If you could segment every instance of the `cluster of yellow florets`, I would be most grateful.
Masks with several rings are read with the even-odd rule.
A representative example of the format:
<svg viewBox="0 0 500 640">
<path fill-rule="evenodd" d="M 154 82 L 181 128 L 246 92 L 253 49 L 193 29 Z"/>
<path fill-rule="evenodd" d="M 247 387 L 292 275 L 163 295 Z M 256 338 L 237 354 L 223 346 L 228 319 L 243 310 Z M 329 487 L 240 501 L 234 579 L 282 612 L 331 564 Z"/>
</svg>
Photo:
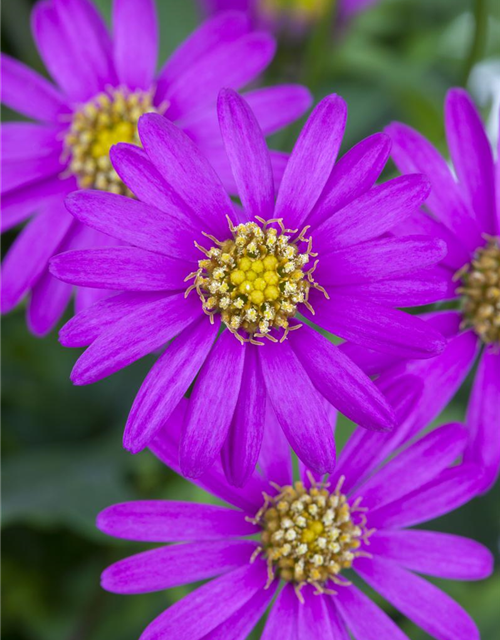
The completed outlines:
<svg viewBox="0 0 500 640">
<path fill-rule="evenodd" d="M 158 110 L 152 105 L 152 93 L 141 91 L 131 92 L 125 89 L 110 89 L 109 92 L 99 94 L 76 111 L 73 115 L 69 131 L 64 140 L 65 152 L 70 159 L 69 172 L 76 177 L 81 188 L 94 188 L 122 195 L 132 195 L 113 168 L 109 156 L 110 148 L 115 144 L 122 142 L 140 145 L 137 129 L 138 120 L 144 113 L 164 111 L 164 108 Z"/>
<path fill-rule="evenodd" d="M 195 281 L 190 290 L 196 288 L 202 300 L 204 309 L 209 315 L 220 313 L 225 324 L 243 340 L 268 335 L 274 327 L 289 331 L 289 319 L 296 315 L 298 304 L 303 303 L 309 307 L 308 298 L 310 286 L 321 289 L 312 278 L 312 270 L 304 270 L 312 255 L 310 239 L 306 252 L 299 252 L 298 244 L 306 241 L 301 233 L 293 242 L 289 234 L 280 221 L 263 221 L 261 225 L 251 222 L 234 227 L 230 225 L 233 237 L 221 243 L 209 236 L 216 245 L 208 250 L 199 247 L 207 257 L 199 262 L 199 270 L 193 275 Z M 273 222 L 280 222 L 281 232 L 269 224 Z"/>
<path fill-rule="evenodd" d="M 457 274 L 463 284 L 456 291 L 462 295 L 463 327 L 472 327 L 485 344 L 495 343 L 500 345 L 500 248 L 498 239 L 489 238 L 486 246 L 481 248 L 476 252 L 474 260 Z"/>
<path fill-rule="evenodd" d="M 279 495 L 272 497 L 266 495 L 266 502 L 253 521 L 262 527 L 261 544 L 257 553 L 262 553 L 267 560 L 271 580 L 277 573 L 282 580 L 296 583 L 299 587 L 307 583 L 312 584 L 320 591 L 324 591 L 323 584 L 329 580 L 339 582 L 338 575 L 342 570 L 350 567 L 361 544 L 361 538 L 369 533 L 364 529 L 365 517 L 361 517 L 359 525 L 353 521 L 353 511 L 362 510 L 357 503 L 351 508 L 345 495 L 340 492 L 340 483 L 332 494 L 325 485 L 314 485 L 307 490 L 301 482 L 297 482 L 292 486 L 279 487 Z"/>
</svg>

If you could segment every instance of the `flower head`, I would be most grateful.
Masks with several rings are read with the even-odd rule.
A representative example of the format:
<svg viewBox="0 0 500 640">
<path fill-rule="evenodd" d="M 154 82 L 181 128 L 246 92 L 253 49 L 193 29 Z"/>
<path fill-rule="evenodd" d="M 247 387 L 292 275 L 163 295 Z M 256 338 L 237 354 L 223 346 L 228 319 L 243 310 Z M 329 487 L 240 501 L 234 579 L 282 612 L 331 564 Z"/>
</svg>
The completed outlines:
<svg viewBox="0 0 500 640">
<path fill-rule="evenodd" d="M 337 11 L 341 18 L 348 19 L 376 4 L 379 0 L 245 0 L 198 0 L 205 12 L 212 14 L 229 10 L 239 10 L 249 12 L 256 22 L 260 25 L 275 29 L 279 27 L 284 28 L 294 33 L 301 32 L 306 28 L 333 17 Z"/>
<path fill-rule="evenodd" d="M 381 363 L 376 354 L 355 354 L 350 346 L 348 352 L 369 373 L 385 371 L 385 377 L 398 377 L 403 370 L 419 376 L 424 384 L 424 392 L 416 418 L 421 425 L 431 422 L 449 402 L 467 377 L 474 364 L 478 362 L 466 419 L 470 436 L 465 458 L 484 466 L 484 490 L 493 484 L 500 469 L 500 439 L 498 435 L 500 408 L 500 208 L 499 163 L 494 161 L 491 146 L 487 139 L 481 119 L 471 99 L 463 89 L 453 89 L 447 95 L 445 107 L 445 126 L 453 172 L 434 147 L 413 129 L 398 123 L 391 124 L 387 131 L 393 141 L 393 158 L 403 174 L 426 169 L 433 188 L 423 211 L 418 211 L 395 230 L 395 234 L 419 233 L 425 231 L 446 242 L 448 250 L 439 267 L 447 281 L 447 293 L 442 299 L 454 303 L 455 309 L 430 313 L 425 316 L 428 323 L 441 331 L 448 339 L 447 348 L 428 366 L 418 361 L 395 358 Z"/>
<path fill-rule="evenodd" d="M 270 605 L 262 639 L 299 637 L 353 637 L 368 640 L 406 638 L 394 622 L 349 579 L 352 572 L 431 636 L 443 640 L 479 638 L 478 630 L 468 614 L 446 594 L 415 573 L 462 581 L 486 578 L 492 571 L 492 556 L 486 548 L 469 539 L 412 527 L 451 511 L 473 498 L 481 484 L 481 471 L 474 465 L 452 466 L 466 446 L 467 430 L 456 424 L 442 426 L 410 445 L 405 438 L 358 429 L 347 443 L 333 478 L 320 478 L 302 466 L 300 478 L 294 481 L 289 449 L 271 411 L 268 415 L 259 473 L 254 473 L 243 490 L 228 486 L 218 463 L 196 483 L 233 507 L 165 501 L 132 502 L 109 507 L 98 516 L 98 527 L 110 536 L 150 542 L 183 542 L 143 552 L 108 567 L 102 575 L 102 586 L 109 591 L 125 594 L 150 592 L 208 579 L 204 584 L 169 608 L 148 626 L 141 638 L 177 637 L 180 631 L 194 640 L 208 636 L 227 637 L 230 631 L 246 638 Z M 177 437 L 186 402 L 181 404 L 151 448 L 161 460 L 178 472 Z M 420 387 L 407 375 L 391 390 L 404 421 L 417 405 Z"/>
<path fill-rule="evenodd" d="M 219 99 L 219 117 L 222 135 L 243 207 L 232 204 L 211 166 L 185 134 L 158 114 L 147 114 L 139 120 L 139 133 L 144 150 L 121 144 L 110 152 L 116 171 L 137 199 L 93 191 L 71 194 L 66 204 L 77 220 L 134 246 L 64 253 L 52 260 L 52 272 L 66 283 L 126 291 L 76 316 L 61 332 L 61 341 L 68 346 L 90 345 L 73 370 L 72 380 L 79 385 L 96 381 L 176 338 L 152 369 L 134 403 L 125 431 L 125 446 L 135 452 L 148 444 L 197 376 L 180 446 L 183 472 L 193 477 L 202 474 L 225 447 L 227 477 L 241 485 L 255 467 L 264 429 L 262 416 L 269 400 L 291 444 L 303 461 L 318 472 L 333 471 L 335 452 L 331 405 L 370 429 L 389 429 L 394 423 L 393 412 L 374 384 L 329 340 L 301 319 L 313 320 L 324 329 L 379 350 L 409 356 L 430 357 L 441 351 L 443 338 L 422 321 L 393 308 L 434 299 L 444 291 L 431 266 L 444 254 L 444 243 L 419 236 L 378 238 L 422 203 L 428 192 L 427 180 L 416 174 L 373 187 L 388 154 L 387 137 L 378 135 L 359 144 L 334 167 L 346 119 L 346 104 L 337 96 L 329 96 L 316 107 L 295 145 L 276 197 L 270 159 L 263 135 L 248 104 L 232 90 L 222 90 Z"/>
<path fill-rule="evenodd" d="M 73 381 L 82 384 L 98 379 L 181 334 L 150 374 L 134 405 L 125 433 L 125 445 L 134 451 L 144 447 L 175 407 L 201 366 L 180 454 L 186 474 L 199 475 L 213 460 L 224 443 L 233 451 L 227 466 L 228 474 L 241 484 L 253 468 L 262 438 L 262 415 L 268 395 L 292 444 L 313 469 L 332 470 L 334 456 L 332 428 L 323 397 L 364 425 L 382 429 L 392 422 L 391 410 L 368 378 L 362 377 L 329 341 L 293 318 L 299 309 L 310 318 L 315 306 L 325 328 L 360 339 L 379 349 L 430 357 L 441 347 L 438 335 L 424 336 L 419 332 L 424 323 L 369 301 L 370 277 L 375 281 L 375 299 L 384 296 L 381 258 L 406 248 L 404 264 L 387 263 L 390 305 L 401 301 L 391 292 L 392 280 L 411 297 L 405 274 L 417 275 L 442 256 L 442 243 L 428 243 L 425 237 L 366 241 L 382 232 L 424 199 L 428 188 L 419 175 L 370 189 L 386 157 L 386 139 L 378 135 L 360 145 L 332 172 L 345 121 L 345 104 L 333 95 L 318 106 L 297 142 L 276 200 L 268 152 L 252 111 L 233 91 L 222 92 L 218 105 L 221 129 L 244 209 L 236 211 L 209 165 L 186 136 L 158 115 L 146 115 L 138 125 L 145 153 L 126 145 L 111 152 L 116 171 L 139 200 L 92 192 L 73 195 L 67 204 L 76 218 L 137 247 L 90 252 L 71 252 L 53 260 L 54 273 L 69 282 L 138 292 L 122 294 L 99 305 L 71 321 L 60 336 L 66 345 L 92 344 L 73 372 Z M 317 267 L 318 281 L 332 286 L 326 291 L 303 269 L 315 241 L 323 245 L 326 265 Z M 348 311 L 345 285 L 358 282 L 357 310 Z M 313 424 L 319 446 L 303 427 L 299 432 L 292 425 L 298 414 Z M 210 351 L 221 318 L 229 328 Z M 391 323 L 392 333 L 383 339 L 376 323 Z M 432 280 L 423 297 L 435 296 L 439 284 Z M 355 172 L 359 198 L 349 185 L 350 172 Z M 226 393 L 223 407 L 214 399 L 221 387 Z M 357 276 L 352 262 L 363 262 L 363 273 Z M 247 404 L 253 409 L 245 415 L 236 408 Z M 196 279 L 182 294 L 184 279 Z M 365 182 L 359 180 L 359 165 L 364 165 Z M 305 237 L 304 225 L 316 230 Z M 187 364 L 185 353 L 197 353 Z M 195 286 L 201 299 L 188 292 Z M 415 301 L 423 294 L 418 285 Z M 229 334 L 237 336 L 244 349 Z"/>
<path fill-rule="evenodd" d="M 254 80 L 273 58 L 276 43 L 269 34 L 251 30 L 248 18 L 242 13 L 228 12 L 205 22 L 173 53 L 160 72 L 156 73 L 159 37 L 154 0 L 115 0 L 113 6 L 113 30 L 111 35 L 91 0 L 51 0 L 37 2 L 32 15 L 33 34 L 39 51 L 54 84 L 7 56 L 2 56 L 2 103 L 37 123 L 5 123 L 2 127 L 2 209 L 3 229 L 12 228 L 35 214 L 16 240 L 3 265 L 2 312 L 10 311 L 29 291 L 28 324 L 35 334 L 45 334 L 57 322 L 68 303 L 73 287 L 54 279 L 48 271 L 48 259 L 58 251 L 86 247 L 112 246 L 113 242 L 109 237 L 75 223 L 63 206 L 64 196 L 78 188 L 89 188 L 129 196 L 133 195 L 113 168 L 109 156 L 110 148 L 118 142 L 140 144 L 137 126 L 139 118 L 146 113 L 160 114 L 183 130 L 209 158 L 231 192 L 235 188 L 220 136 L 215 109 L 217 93 L 223 84 L 241 87 Z M 309 92 L 297 84 L 249 91 L 246 96 L 253 106 L 265 136 L 272 133 L 302 115 L 311 103 Z M 106 295 L 101 290 L 78 288 L 76 299 L 77 311 Z M 286 160 L 285 154 L 272 152 L 272 161 L 276 179 L 280 179 Z"/>
</svg>

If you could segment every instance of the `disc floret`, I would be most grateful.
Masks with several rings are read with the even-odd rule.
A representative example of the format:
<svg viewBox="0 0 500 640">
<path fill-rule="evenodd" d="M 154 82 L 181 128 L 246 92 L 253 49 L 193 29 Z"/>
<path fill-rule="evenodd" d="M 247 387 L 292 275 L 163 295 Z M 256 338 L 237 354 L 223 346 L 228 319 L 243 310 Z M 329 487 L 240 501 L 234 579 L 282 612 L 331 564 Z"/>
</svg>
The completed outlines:
<svg viewBox="0 0 500 640">
<path fill-rule="evenodd" d="M 324 584 L 329 581 L 346 586 L 348 582 L 340 579 L 339 574 L 345 569 L 350 568 L 355 557 L 368 554 L 359 550 L 362 541 L 366 541 L 371 532 L 366 529 L 366 517 L 359 499 L 350 505 L 345 495 L 341 493 L 342 478 L 333 492 L 328 491 L 328 484 L 313 482 L 308 490 L 302 482 L 275 488 L 280 492 L 274 496 L 264 495 L 265 503 L 252 521 L 262 527 L 261 541 L 254 557 L 261 554 L 268 562 L 269 583 L 278 576 L 285 581 L 295 583 L 297 594 L 300 598 L 300 589 L 306 584 L 315 585 L 317 594 L 327 592 Z"/>
<path fill-rule="evenodd" d="M 500 346 L 500 243 L 498 238 L 488 237 L 486 246 L 477 250 L 471 263 L 467 265 L 457 273 L 456 278 L 461 280 L 461 285 L 457 290 L 461 297 L 463 317 L 462 328 L 472 328 L 485 344 L 495 344 Z"/>
<path fill-rule="evenodd" d="M 109 88 L 107 91 L 99 94 L 73 112 L 69 130 L 64 139 L 64 154 L 69 160 L 68 175 L 74 175 L 77 179 L 80 188 L 93 188 L 123 195 L 132 195 L 112 166 L 109 156 L 110 148 L 115 144 L 122 142 L 140 145 L 137 127 L 138 121 L 143 114 L 151 112 L 162 113 L 166 110 L 166 104 L 156 109 L 153 104 L 153 93 L 148 91 L 131 91 L 125 88 Z"/>
<path fill-rule="evenodd" d="M 308 226 L 297 236 L 297 230 L 289 230 L 285 228 L 281 219 L 265 220 L 256 218 L 260 224 L 250 222 L 236 226 L 229 222 L 232 237 L 222 243 L 212 236 L 205 234 L 215 244 L 208 250 L 196 244 L 206 257 L 198 262 L 199 269 L 186 279 L 194 278 L 194 282 L 186 292 L 196 289 L 202 301 L 204 311 L 212 318 L 214 314 L 220 313 L 223 321 L 239 340 L 262 344 L 254 339 L 264 336 L 276 341 L 270 333 L 274 328 L 284 330 L 282 339 L 286 338 L 287 332 L 301 325 L 290 326 L 290 319 L 294 317 L 300 304 L 304 304 L 313 313 L 312 308 L 308 301 L 311 286 L 327 294 L 314 280 L 313 275 L 317 262 L 306 271 L 305 266 L 318 254 L 312 253 L 312 240 L 304 236 Z"/>
</svg>

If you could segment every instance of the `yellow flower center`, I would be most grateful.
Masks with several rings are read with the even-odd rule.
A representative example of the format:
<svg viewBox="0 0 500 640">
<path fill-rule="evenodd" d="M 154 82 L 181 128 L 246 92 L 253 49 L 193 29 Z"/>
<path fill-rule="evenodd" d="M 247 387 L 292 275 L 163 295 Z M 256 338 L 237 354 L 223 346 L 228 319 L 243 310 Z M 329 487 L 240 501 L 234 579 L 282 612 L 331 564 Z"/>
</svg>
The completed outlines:
<svg viewBox="0 0 500 640">
<path fill-rule="evenodd" d="M 287 332 L 301 325 L 290 327 L 289 320 L 296 315 L 299 304 L 303 304 L 312 311 L 308 298 L 311 286 L 327 294 L 314 280 L 312 275 L 317 263 L 305 271 L 305 267 L 316 254 L 312 252 L 312 240 L 304 237 L 307 227 L 300 233 L 285 229 L 281 220 L 264 220 L 257 218 L 261 225 L 251 222 L 234 227 L 229 221 L 232 238 L 222 242 L 206 234 L 216 245 L 207 250 L 196 244 L 206 257 L 198 262 L 199 269 L 185 279 L 194 278 L 194 283 L 188 288 L 186 295 L 195 288 L 202 301 L 204 311 L 213 319 L 213 314 L 220 313 L 223 321 L 240 341 L 261 344 L 256 338 L 267 337 L 272 340 L 277 341 L 270 333 L 274 329 L 283 330 L 282 340 L 286 338 Z M 274 223 L 278 223 L 279 231 L 274 227 Z M 299 250 L 301 245 L 305 246 L 304 251 Z"/>
<path fill-rule="evenodd" d="M 300 589 L 306 584 L 313 584 L 319 593 L 328 592 L 324 583 L 331 581 L 337 584 L 347 585 L 338 577 L 342 570 L 350 568 L 355 557 L 364 554 L 358 550 L 361 544 L 373 531 L 366 530 L 366 516 L 362 512 L 358 517 L 359 522 L 355 522 L 355 513 L 366 511 L 359 506 L 361 499 L 356 500 L 351 507 L 345 495 L 341 493 L 342 477 L 335 490 L 329 493 L 327 484 L 314 484 L 307 490 L 301 482 L 295 482 L 293 486 L 276 487 L 279 492 L 276 496 L 265 495 L 265 504 L 251 521 L 262 527 L 261 542 L 252 559 L 262 554 L 268 563 L 269 584 L 278 576 L 285 581 L 295 583 L 297 595 L 300 599 Z"/>
<path fill-rule="evenodd" d="M 165 112 L 166 106 L 156 109 L 152 103 L 153 96 L 151 92 L 136 91 L 132 92 L 125 89 L 111 89 L 107 92 L 99 94 L 74 112 L 69 130 L 64 141 L 66 155 L 70 158 L 69 173 L 75 175 L 81 188 L 93 188 L 123 195 L 132 195 L 113 168 L 109 156 L 109 152 L 112 146 L 120 142 L 140 144 L 137 128 L 138 119 L 144 114 L 150 112 Z"/>
<path fill-rule="evenodd" d="M 456 279 L 461 279 L 461 286 L 456 290 L 461 295 L 463 318 L 462 328 L 472 327 L 477 334 L 485 344 L 495 343 L 500 345 L 500 246 L 498 238 L 488 238 L 487 245 L 477 250 L 473 260 L 456 274 Z"/>
</svg>

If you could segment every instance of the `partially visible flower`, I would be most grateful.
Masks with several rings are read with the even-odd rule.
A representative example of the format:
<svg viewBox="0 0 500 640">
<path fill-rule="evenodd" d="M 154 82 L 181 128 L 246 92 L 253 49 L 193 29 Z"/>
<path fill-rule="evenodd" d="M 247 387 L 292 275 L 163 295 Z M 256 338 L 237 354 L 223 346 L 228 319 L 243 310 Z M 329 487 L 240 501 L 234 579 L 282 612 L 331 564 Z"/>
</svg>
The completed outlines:
<svg viewBox="0 0 500 640">
<path fill-rule="evenodd" d="M 224 501 L 228 506 L 157 500 L 117 504 L 101 512 L 96 525 L 108 535 L 145 542 L 181 542 L 140 553 L 108 567 L 102 575 L 102 586 L 113 593 L 134 594 L 157 591 L 204 580 L 208 581 L 160 614 L 144 631 L 140 640 L 167 638 L 196 640 L 204 638 L 246 638 L 271 604 L 262 640 L 322 639 L 403 640 L 408 637 L 359 587 L 349 582 L 350 569 L 400 612 L 437 640 L 479 640 L 479 632 L 470 616 L 448 595 L 417 574 L 456 580 L 479 580 L 492 573 L 493 557 L 485 547 L 464 537 L 411 528 L 452 511 L 475 496 L 480 484 L 480 470 L 474 465 L 451 466 L 466 446 L 467 433 L 457 424 L 444 425 L 394 455 L 397 447 L 393 437 L 357 429 L 342 452 L 335 475 L 329 479 L 315 478 L 302 466 L 300 478 L 294 481 L 290 451 L 270 411 L 258 474 L 254 473 L 244 489 L 238 490 L 226 484 L 220 465 L 216 465 L 196 483 Z M 177 439 L 185 405 L 181 404 L 151 449 L 166 464 L 178 472 Z M 401 408 L 405 414 L 412 406 L 403 392 Z M 403 386 L 413 387 L 407 378 Z"/>
<path fill-rule="evenodd" d="M 443 283 L 431 266 L 444 256 L 445 244 L 420 235 L 402 238 L 378 237 L 407 216 L 427 198 L 428 182 L 420 175 L 402 177 L 374 187 L 390 151 L 385 135 L 375 135 L 356 146 L 334 166 L 346 124 L 346 104 L 337 95 L 328 96 L 312 112 L 292 152 L 276 198 L 268 149 L 257 122 L 247 103 L 231 89 L 220 92 L 218 120 L 243 207 L 235 208 L 209 164 L 186 135 L 158 114 L 147 114 L 140 119 L 139 132 L 144 151 L 129 145 L 118 145 L 111 153 L 114 167 L 138 200 L 117 195 L 83 191 L 70 195 L 66 205 L 78 220 L 133 247 L 67 252 L 52 259 L 53 274 L 69 283 L 125 291 L 94 306 L 72 319 L 59 334 L 65 346 L 88 346 L 70 375 L 75 384 L 88 384 L 101 379 L 175 339 L 153 367 L 136 397 L 125 429 L 124 445 L 134 453 L 148 445 L 195 379 L 181 445 L 181 461 L 184 474 L 197 477 L 211 465 L 223 448 L 227 452 L 225 468 L 231 481 L 242 485 L 256 464 L 264 429 L 262 415 L 269 400 L 290 442 L 301 459 L 318 472 L 332 471 L 335 463 L 334 433 L 329 414 L 332 405 L 356 422 L 376 430 L 394 426 L 393 412 L 373 383 L 323 335 L 298 320 L 298 313 L 330 332 L 374 349 L 408 357 L 433 357 L 445 345 L 441 336 L 424 322 L 395 308 L 426 303 L 444 295 Z"/>
<path fill-rule="evenodd" d="M 259 27 L 278 28 L 293 31 L 300 31 L 323 20 L 331 18 L 337 11 L 341 18 L 350 18 L 380 1 L 381 0 L 198 0 L 203 10 L 210 15 L 229 10 L 236 10 L 247 11 Z"/>
<path fill-rule="evenodd" d="M 10 311 L 29 291 L 28 324 L 33 333 L 43 335 L 53 327 L 67 306 L 73 287 L 54 279 L 48 272 L 48 261 L 53 254 L 63 250 L 112 244 L 110 238 L 75 222 L 65 209 L 63 200 L 68 193 L 78 188 L 90 188 L 130 195 L 109 161 L 109 148 L 117 142 L 139 143 L 137 121 L 144 112 L 160 113 L 188 134 L 209 158 L 228 188 L 234 191 L 234 184 L 222 144 L 216 116 L 216 97 L 221 86 L 242 87 L 255 79 L 272 60 L 275 50 L 275 40 L 268 33 L 251 31 L 248 18 L 242 13 L 228 13 L 207 21 L 176 49 L 161 71 L 157 74 L 158 28 L 154 0 L 115 0 L 113 7 L 113 34 L 109 32 L 90 0 L 46 0 L 36 3 L 32 16 L 33 34 L 41 56 L 56 85 L 6 55 L 2 56 L 2 102 L 37 123 L 6 123 L 2 127 L 2 229 L 6 230 L 37 214 L 21 233 L 8 254 L 3 266 L 2 312 Z M 302 115 L 311 103 L 310 93 L 301 86 L 288 85 L 250 91 L 246 94 L 265 135 L 271 134 Z M 80 287 L 76 297 L 76 307 L 79 311 L 103 296 L 102 292 Z M 282 174 L 286 158 L 283 153 L 272 152 L 276 179 Z"/>
<path fill-rule="evenodd" d="M 393 157 L 401 172 L 427 171 L 433 189 L 426 203 L 426 211 L 418 211 L 400 226 L 399 233 L 430 233 L 448 244 L 448 252 L 440 267 L 447 278 L 449 294 L 446 299 L 455 301 L 456 310 L 437 311 L 426 316 L 427 321 L 447 337 L 448 345 L 442 354 L 428 364 L 418 361 L 405 362 L 396 358 L 382 363 L 377 354 L 361 353 L 357 356 L 351 346 L 346 349 L 369 373 L 386 370 L 385 377 L 398 376 L 405 371 L 421 377 L 424 384 L 424 395 L 415 416 L 420 422 L 429 423 L 446 407 L 477 362 L 478 366 L 473 384 L 466 421 L 469 429 L 469 441 L 465 457 L 485 467 L 484 490 L 494 483 L 500 468 L 500 163 L 496 164 L 478 112 L 467 93 L 460 89 L 452 89 L 447 96 L 445 126 L 454 174 L 450 170 L 446 162 L 429 142 L 414 130 L 396 122 L 386 130 L 393 140 Z"/>
</svg>

